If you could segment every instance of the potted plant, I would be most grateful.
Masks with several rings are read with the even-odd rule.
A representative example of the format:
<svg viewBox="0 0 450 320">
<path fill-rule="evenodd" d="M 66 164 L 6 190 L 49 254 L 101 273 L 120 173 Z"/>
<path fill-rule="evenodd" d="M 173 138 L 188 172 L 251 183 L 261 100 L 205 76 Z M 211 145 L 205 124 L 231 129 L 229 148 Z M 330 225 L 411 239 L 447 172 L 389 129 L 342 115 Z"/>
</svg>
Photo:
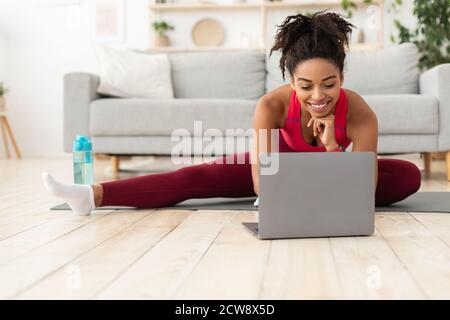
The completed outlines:
<svg viewBox="0 0 450 320">
<path fill-rule="evenodd" d="M 358 6 L 357 5 L 354 0 L 341 0 L 341 6 L 345 12 L 348 19 L 352 18 L 353 14 L 353 9 L 357 9 Z M 367 5 L 372 4 L 372 0 L 363 0 L 363 3 Z"/>
<path fill-rule="evenodd" d="M 398 31 L 398 43 L 410 42 L 414 43 L 418 50 L 420 56 L 418 66 L 420 71 L 424 71 L 437 65 L 450 62 L 450 35 L 449 31 L 450 25 L 450 8 L 448 0 L 437 0 L 433 1 L 425 0 L 413 0 L 413 13 L 417 19 L 417 25 L 410 29 L 402 24 L 400 20 L 394 18 L 394 24 Z M 398 13 L 398 9 L 402 4 L 402 0 L 397 0 L 392 3 L 391 8 Z M 395 36 L 391 34 L 390 39 L 392 43 L 396 42 Z"/>
<path fill-rule="evenodd" d="M 353 15 L 353 10 L 358 8 L 358 6 L 355 1 L 351 0 L 341 0 L 341 6 L 342 8 L 345 12 L 347 19 L 351 19 Z M 362 28 L 356 28 L 352 33 L 352 37 L 351 41 L 354 43 L 364 43 L 364 39 L 365 37 L 364 32 Z M 363 0 L 363 4 L 368 5 L 372 4 L 374 0 Z"/>
<path fill-rule="evenodd" d="M 164 34 L 169 30 L 173 30 L 175 28 L 172 26 L 164 21 L 156 21 L 153 23 L 153 27 L 157 33 L 155 37 L 155 46 L 158 47 L 168 46 L 170 45 L 168 36 Z"/>
<path fill-rule="evenodd" d="M 0 111 L 5 111 L 5 101 L 4 97 L 8 91 L 9 90 L 5 87 L 4 86 L 3 82 L 0 82 Z"/>
</svg>

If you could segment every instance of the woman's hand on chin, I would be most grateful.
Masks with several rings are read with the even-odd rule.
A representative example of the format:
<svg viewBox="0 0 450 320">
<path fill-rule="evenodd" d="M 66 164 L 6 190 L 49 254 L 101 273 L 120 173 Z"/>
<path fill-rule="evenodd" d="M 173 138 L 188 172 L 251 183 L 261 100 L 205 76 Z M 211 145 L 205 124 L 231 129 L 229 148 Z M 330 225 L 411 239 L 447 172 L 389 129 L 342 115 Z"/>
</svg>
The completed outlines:
<svg viewBox="0 0 450 320">
<path fill-rule="evenodd" d="M 334 126 L 335 118 L 334 114 L 330 114 L 325 117 L 321 118 L 311 117 L 307 125 L 307 127 L 313 126 L 314 136 L 318 136 L 320 140 L 324 146 L 332 146 L 337 145 L 335 135 L 335 128 Z"/>
</svg>

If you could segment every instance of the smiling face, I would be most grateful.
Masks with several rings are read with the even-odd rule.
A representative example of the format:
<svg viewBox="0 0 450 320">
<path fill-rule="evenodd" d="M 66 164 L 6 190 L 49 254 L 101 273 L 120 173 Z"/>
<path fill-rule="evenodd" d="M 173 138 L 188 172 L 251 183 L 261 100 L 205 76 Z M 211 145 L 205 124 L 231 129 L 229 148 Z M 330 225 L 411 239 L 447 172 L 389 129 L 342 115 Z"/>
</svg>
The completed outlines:
<svg viewBox="0 0 450 320">
<path fill-rule="evenodd" d="M 340 94 L 340 89 L 343 83 L 343 79 L 340 73 L 339 68 L 328 60 L 321 58 L 314 58 L 301 62 L 295 69 L 291 86 L 295 90 L 302 107 L 302 114 L 309 114 L 308 118 L 313 116 L 317 118 L 325 117 L 329 114 L 334 112 L 335 106 Z"/>
</svg>

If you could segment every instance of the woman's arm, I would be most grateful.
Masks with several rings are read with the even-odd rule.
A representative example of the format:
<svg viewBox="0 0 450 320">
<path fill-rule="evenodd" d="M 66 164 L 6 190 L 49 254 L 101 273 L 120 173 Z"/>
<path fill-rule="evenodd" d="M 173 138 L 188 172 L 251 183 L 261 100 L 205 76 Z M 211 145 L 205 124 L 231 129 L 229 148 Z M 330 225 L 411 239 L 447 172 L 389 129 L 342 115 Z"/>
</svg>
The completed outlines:
<svg viewBox="0 0 450 320">
<path fill-rule="evenodd" d="M 352 140 L 353 144 L 352 152 L 365 151 L 371 151 L 375 153 L 375 190 L 377 185 L 378 173 L 377 148 L 378 136 L 378 121 L 376 115 L 361 96 L 353 92 L 349 95 L 349 104 L 352 103 L 352 114 L 347 127 L 347 137 Z"/>
<path fill-rule="evenodd" d="M 284 109 L 282 101 L 273 97 L 274 96 L 265 95 L 259 99 L 255 111 L 253 121 L 253 143 L 251 151 L 251 167 L 254 191 L 259 197 L 259 160 L 258 155 L 261 153 L 271 152 L 271 139 L 270 130 L 280 128 L 280 120 L 284 114 Z"/>
</svg>

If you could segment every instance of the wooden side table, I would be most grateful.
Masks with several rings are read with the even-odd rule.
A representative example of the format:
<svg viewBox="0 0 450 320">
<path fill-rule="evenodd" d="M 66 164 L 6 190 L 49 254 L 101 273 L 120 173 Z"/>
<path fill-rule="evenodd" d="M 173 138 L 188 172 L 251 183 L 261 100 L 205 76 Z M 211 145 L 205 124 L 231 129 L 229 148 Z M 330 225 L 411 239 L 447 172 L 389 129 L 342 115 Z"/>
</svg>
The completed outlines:
<svg viewBox="0 0 450 320">
<path fill-rule="evenodd" d="M 9 134 L 9 136 L 13 145 L 16 154 L 18 159 L 21 159 L 21 156 L 20 151 L 16 143 L 15 138 L 12 131 L 8 121 L 7 115 L 7 111 L 0 111 L 0 124 L 3 138 L 3 142 L 6 153 L 8 159 L 12 158 L 11 157 L 9 150 L 7 138 L 7 134 Z"/>
</svg>

